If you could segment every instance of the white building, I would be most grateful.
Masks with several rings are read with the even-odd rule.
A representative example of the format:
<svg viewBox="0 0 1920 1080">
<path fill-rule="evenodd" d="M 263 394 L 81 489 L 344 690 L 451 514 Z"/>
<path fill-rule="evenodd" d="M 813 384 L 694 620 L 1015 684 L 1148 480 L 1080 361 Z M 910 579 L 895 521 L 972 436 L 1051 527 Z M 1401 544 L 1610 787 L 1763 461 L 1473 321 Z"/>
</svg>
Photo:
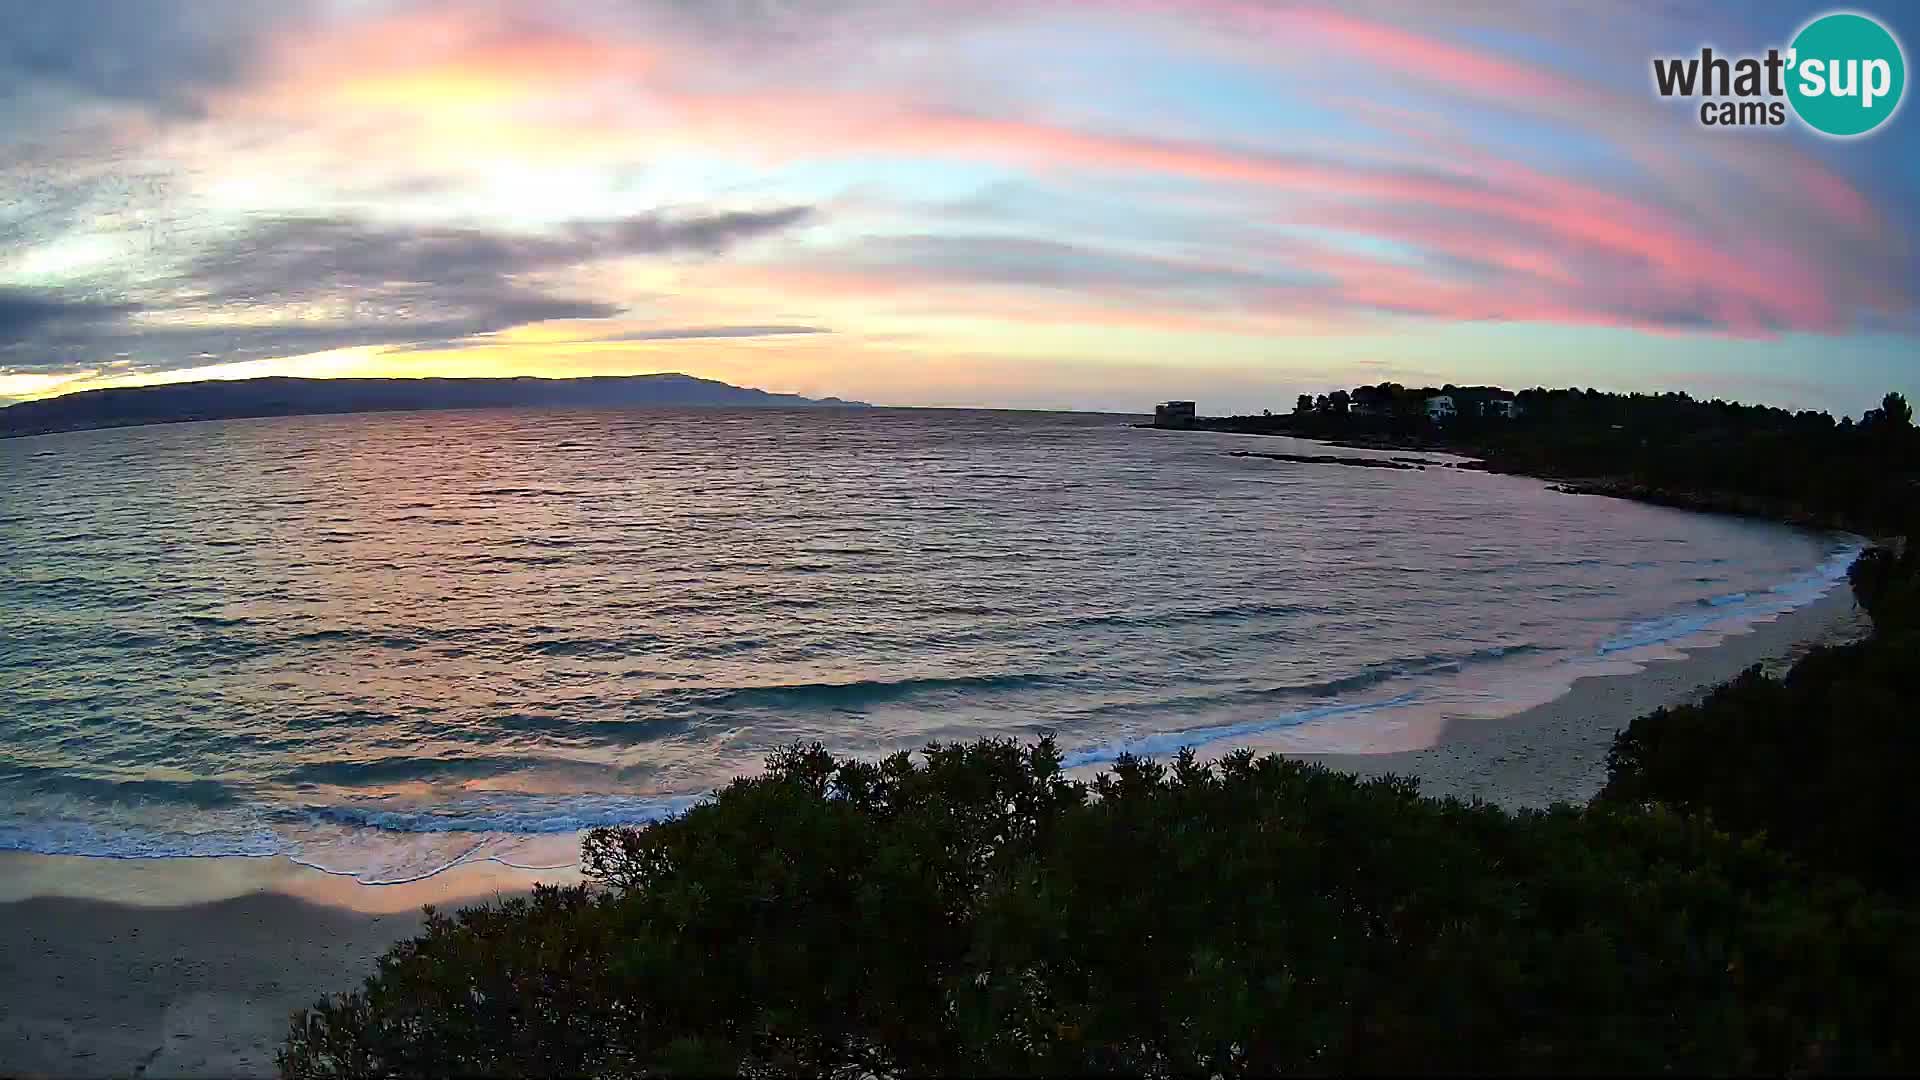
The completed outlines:
<svg viewBox="0 0 1920 1080">
<path fill-rule="evenodd" d="M 1480 412 L 1482 416 L 1512 419 L 1517 413 L 1515 400 L 1509 399 L 1493 398 L 1481 402 Z"/>
<path fill-rule="evenodd" d="M 1452 395 L 1443 395 L 1428 396 L 1425 401 L 1425 411 L 1429 419 L 1435 421 L 1456 416 L 1458 412 Z"/>
<path fill-rule="evenodd" d="M 1154 426 L 1159 427 L 1186 428 L 1191 427 L 1196 416 L 1196 403 L 1192 401 L 1175 400 L 1156 405 L 1155 412 Z"/>
</svg>

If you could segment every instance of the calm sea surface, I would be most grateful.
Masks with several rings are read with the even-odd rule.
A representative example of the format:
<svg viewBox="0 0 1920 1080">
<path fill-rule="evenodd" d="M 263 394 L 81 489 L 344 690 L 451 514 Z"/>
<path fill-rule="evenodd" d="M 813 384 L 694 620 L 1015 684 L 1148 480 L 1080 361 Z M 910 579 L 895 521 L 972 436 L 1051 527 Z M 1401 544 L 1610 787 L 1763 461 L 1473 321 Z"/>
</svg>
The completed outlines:
<svg viewBox="0 0 1920 1080">
<path fill-rule="evenodd" d="M 1853 548 L 1846 538 L 1549 491 L 1538 481 L 1438 468 L 1401 472 L 1231 458 L 1230 449 L 1326 452 L 1287 440 L 1134 430 L 1112 416 L 876 410 L 871 411 L 487 412 L 362 415 L 191 424 L 0 440 L 0 849 L 101 855 L 282 854 L 372 883 L 412 879 L 468 859 L 546 866 L 571 860 L 577 829 L 670 812 L 802 737 L 862 756 L 984 734 L 1056 732 L 1077 763 L 1107 762 L 1119 750 L 1225 749 L 1251 738 L 1293 750 L 1391 750 L 1424 743 L 1446 715 L 1495 715 L 1550 696 L 1579 674 L 1693 643 L 1812 599 L 1834 583 Z"/>
</svg>

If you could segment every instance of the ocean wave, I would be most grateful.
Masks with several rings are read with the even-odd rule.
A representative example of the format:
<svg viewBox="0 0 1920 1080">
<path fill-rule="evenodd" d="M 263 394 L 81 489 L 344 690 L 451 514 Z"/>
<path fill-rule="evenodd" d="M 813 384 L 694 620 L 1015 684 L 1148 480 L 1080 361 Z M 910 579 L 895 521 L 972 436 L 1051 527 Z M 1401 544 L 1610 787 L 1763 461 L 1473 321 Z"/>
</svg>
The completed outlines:
<svg viewBox="0 0 1920 1080">
<path fill-rule="evenodd" d="M 568 497 L 582 493 L 567 489 L 528 487 L 497 487 L 470 490 L 467 494 L 485 497 Z"/>
<path fill-rule="evenodd" d="M 543 764 L 536 756 L 478 756 L 431 758 L 407 755 L 393 755 L 379 758 L 303 762 L 278 774 L 277 779 L 295 784 L 320 784 L 351 787 L 420 780 L 460 780 L 485 778 L 523 770 Z"/>
<path fill-rule="evenodd" d="M 0 820 L 0 849 L 119 858 L 277 856 L 372 885 L 416 881 L 474 861 L 557 871 L 571 863 L 520 857 L 521 843 L 542 837 L 565 847 L 566 838 L 597 826 L 645 824 L 683 813 L 711 795 L 704 791 L 639 796 L 490 794 L 443 805 L 417 806 L 339 802 L 262 809 L 237 805 L 231 793 L 192 781 L 170 789 L 156 782 L 138 782 L 117 790 L 132 802 L 165 801 L 170 795 L 227 824 L 203 829 L 132 827 L 118 821 L 53 817 L 33 822 Z M 1155 730 L 1068 748 L 1064 764 L 1077 768 L 1109 765 L 1125 754 L 1160 758 L 1186 747 L 1200 749 L 1327 720 L 1378 714 L 1419 704 L 1432 688 L 1422 685 L 1372 700 L 1347 700 L 1393 681 L 1447 673 L 1545 651 L 1532 642 L 1410 655 L 1330 678 L 1145 704 L 1142 709 L 1163 715 L 1224 706 L 1233 711 L 1278 697 L 1320 700 L 1228 722 Z M 667 696 L 680 706 L 847 709 L 920 694 L 1014 692 L 1060 684 L 1083 676 L 1012 673 L 689 690 Z M 1834 548 L 1820 566 L 1768 589 L 1703 598 L 1686 610 L 1635 623 L 1600 644 L 1601 655 L 1665 643 L 1695 633 L 1799 606 L 1839 583 L 1862 544 Z M 393 758 L 304 764 L 290 778 L 306 782 L 377 784 L 398 779 L 462 779 L 537 766 L 538 760 L 519 756 L 454 759 Z M 572 725 L 550 714 L 515 716 L 526 727 L 592 734 L 608 722 Z M 1274 610 L 1276 604 L 1207 609 L 1206 616 Z M 101 802 L 106 791 L 70 792 Z"/>
<path fill-rule="evenodd" d="M 1399 678 L 1459 671 L 1465 668 L 1540 652 L 1540 647 L 1530 642 L 1482 647 L 1462 652 L 1435 652 L 1373 665 L 1356 673 L 1307 684 L 1282 686 L 1260 691 L 1264 695 L 1295 695 L 1305 693 L 1327 695 L 1361 690 Z"/>
<path fill-rule="evenodd" d="M 102 803 L 126 805 L 158 803 L 204 809 L 236 805 L 241 801 L 242 792 L 220 781 L 202 778 L 173 780 L 155 778 L 115 779 L 75 775 L 70 771 L 23 764 L 11 764 L 0 768 L 0 793 L 8 796 L 31 795 L 74 796 Z"/>
<path fill-rule="evenodd" d="M 332 867 L 322 862 L 295 855 L 286 856 L 295 864 L 333 876 L 351 878 L 361 885 L 376 887 L 411 884 L 429 879 L 461 866 L 489 862 L 520 870 L 533 871 L 569 869 L 577 865 L 577 860 L 547 864 L 518 863 L 485 851 L 486 841 L 477 841 L 466 850 L 450 858 L 411 868 L 380 869 L 356 868 L 345 869 Z"/>
<path fill-rule="evenodd" d="M 1340 610 L 1334 604 L 1244 602 L 1170 609 L 1159 607 L 1135 610 L 1046 617 L 1037 617 L 1005 607 L 982 605 L 948 605 L 928 609 L 927 615 L 971 617 L 992 616 L 1010 617 L 1006 623 L 937 633 L 942 643 L 991 643 L 1021 641 L 1040 635 L 1111 628 L 1153 630 L 1257 619 L 1283 619 L 1289 616 L 1329 614 Z"/>
<path fill-rule="evenodd" d="M 1153 610 L 1149 611 L 1109 613 L 1052 620 L 1049 625 L 1065 628 L 1092 627 L 1113 625 L 1159 627 L 1306 614 L 1323 613 L 1333 609 L 1329 606 L 1294 603 L 1233 603 L 1212 606 Z"/>
<path fill-rule="evenodd" d="M 1007 673 L 975 676 L 932 676 L 889 680 L 879 679 L 668 691 L 657 696 L 662 703 L 685 708 L 788 708 L 802 710 L 856 710 L 865 706 L 924 694 L 955 692 L 992 693 L 1030 689 L 1064 682 L 1068 677 L 1056 674 Z"/>
<path fill-rule="evenodd" d="M 56 855 L 126 859 L 202 857 L 260 857 L 284 854 L 286 844 L 269 830 L 175 830 L 129 827 L 118 824 L 56 818 L 29 822 L 0 822 L 0 850 Z"/>
<path fill-rule="evenodd" d="M 708 797 L 704 793 L 649 796 L 565 796 L 497 795 L 456 806 L 387 809 L 343 804 L 249 810 L 208 820 L 197 828 L 155 826 L 106 815 L 93 820 L 70 816 L 0 819 L 0 851 L 130 860 L 278 856 L 307 867 L 374 886 L 420 881 L 464 864 L 486 861 L 524 870 L 561 870 L 578 864 L 574 836 L 593 827 L 646 824 L 683 813 Z"/>
<path fill-rule="evenodd" d="M 1413 704 L 1420 696 L 1417 689 L 1380 701 L 1325 705 L 1297 710 L 1267 718 L 1218 725 L 1194 727 L 1138 736 L 1112 743 L 1070 751 L 1063 755 L 1063 764 L 1069 768 L 1109 764 L 1128 754 L 1138 757 L 1166 756 L 1188 747 L 1198 750 L 1210 744 L 1299 726 L 1329 718 L 1379 712 Z"/>
<path fill-rule="evenodd" d="M 428 643 L 428 638 L 396 633 L 344 628 L 328 628 L 301 632 L 290 635 L 271 645 L 275 650 L 288 646 L 329 646 L 350 645 L 400 651 L 417 649 Z"/>
<path fill-rule="evenodd" d="M 1083 711 L 1083 717 L 1109 718 L 1129 714 L 1182 712 L 1263 705 L 1274 700 L 1329 698 L 1365 691 L 1401 679 L 1456 672 L 1472 667 L 1544 652 L 1540 646 L 1530 643 L 1516 643 L 1456 652 L 1435 652 L 1378 663 L 1356 672 L 1315 680 L 1166 697 L 1142 701 L 1126 701 L 1094 706 Z"/>
<path fill-rule="evenodd" d="M 477 743 L 499 742 L 501 731 L 559 736 L 570 745 L 584 744 L 625 747 L 667 739 L 686 732 L 693 724 L 692 720 L 663 717 L 647 717 L 632 719 L 605 719 L 590 715 L 564 716 L 551 713 L 512 713 L 499 716 L 493 723 L 501 730 L 475 730 L 456 734 L 450 732 L 449 737 Z"/>
<path fill-rule="evenodd" d="M 526 651 L 539 655 L 588 658 L 599 657 L 622 657 L 650 652 L 662 645 L 664 640 L 659 634 L 636 633 L 617 638 L 561 638 L 537 641 L 526 646 Z"/>
<path fill-rule="evenodd" d="M 1736 628 L 1754 620 L 1780 614 L 1819 598 L 1846 578 L 1848 569 L 1864 548 L 1864 543 L 1848 543 L 1831 550 L 1827 558 L 1814 568 L 1761 592 L 1730 593 L 1702 600 L 1690 610 L 1669 613 L 1634 623 L 1600 643 L 1595 652 L 1601 656 L 1667 645 L 1702 632 Z"/>
<path fill-rule="evenodd" d="M 197 626 L 221 629 L 252 625 L 255 621 L 245 617 L 227 617 L 203 614 L 187 614 L 182 616 L 183 620 Z"/>
<path fill-rule="evenodd" d="M 451 833 L 499 833 L 519 835 L 540 835 L 578 832 L 597 827 L 655 822 L 684 812 L 709 796 L 705 792 L 640 796 L 598 795 L 539 796 L 531 795 L 495 795 L 448 805 L 393 809 L 347 804 L 312 805 L 278 813 L 292 820 L 414 834 Z"/>
</svg>

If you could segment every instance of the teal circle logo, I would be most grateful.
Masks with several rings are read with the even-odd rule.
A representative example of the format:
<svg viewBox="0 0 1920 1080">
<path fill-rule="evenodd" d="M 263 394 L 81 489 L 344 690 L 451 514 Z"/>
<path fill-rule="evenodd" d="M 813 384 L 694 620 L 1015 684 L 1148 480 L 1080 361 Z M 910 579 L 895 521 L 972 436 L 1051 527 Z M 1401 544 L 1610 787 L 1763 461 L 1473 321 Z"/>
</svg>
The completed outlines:
<svg viewBox="0 0 1920 1080">
<path fill-rule="evenodd" d="M 1905 65 L 1902 49 L 1892 34 L 1875 19 L 1844 11 L 1819 17 L 1802 29 L 1790 45 L 1788 95 L 1795 112 L 1813 129 L 1831 136 L 1850 137 L 1868 133 L 1887 121 L 1898 108 L 1904 88 Z"/>
</svg>

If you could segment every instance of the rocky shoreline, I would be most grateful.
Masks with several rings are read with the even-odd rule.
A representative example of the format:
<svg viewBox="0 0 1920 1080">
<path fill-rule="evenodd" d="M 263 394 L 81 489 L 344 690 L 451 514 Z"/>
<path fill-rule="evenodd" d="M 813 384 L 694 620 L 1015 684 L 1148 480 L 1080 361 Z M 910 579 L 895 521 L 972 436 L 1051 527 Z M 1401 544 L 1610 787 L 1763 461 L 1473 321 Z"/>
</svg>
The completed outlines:
<svg viewBox="0 0 1920 1080">
<path fill-rule="evenodd" d="M 1780 500 L 1728 492 L 1672 490 L 1619 479 L 1561 480 L 1550 485 L 1551 490 L 1572 495 L 1613 497 L 1699 512 L 1716 513 L 1759 518 L 1810 528 L 1839 531 L 1854 531 L 1841 515 L 1817 512 Z"/>
<path fill-rule="evenodd" d="M 1419 437 L 1408 438 L 1384 436 L 1332 439 L 1202 420 L 1192 430 L 1276 436 L 1341 448 L 1385 452 L 1441 453 L 1466 459 L 1455 463 L 1400 457 L 1386 459 L 1232 451 L 1231 456 L 1268 458 L 1288 462 L 1413 470 L 1439 467 L 1528 476 L 1548 482 L 1551 490 L 1569 495 L 1613 497 L 1680 509 L 1769 520 L 1814 529 L 1863 533 L 1859 524 L 1842 514 L 1818 511 L 1783 499 L 1724 491 L 1681 490 L 1646 484 L 1622 477 L 1573 476 L 1514 467 L 1486 458 L 1483 449 Z"/>
<path fill-rule="evenodd" d="M 1329 455 L 1304 455 L 1242 451 L 1231 451 L 1228 456 L 1243 458 L 1257 458 L 1301 464 L 1319 464 L 1412 471 L 1424 471 L 1428 466 L 1443 467 L 1446 463 L 1407 458 L 1364 458 Z"/>
</svg>

